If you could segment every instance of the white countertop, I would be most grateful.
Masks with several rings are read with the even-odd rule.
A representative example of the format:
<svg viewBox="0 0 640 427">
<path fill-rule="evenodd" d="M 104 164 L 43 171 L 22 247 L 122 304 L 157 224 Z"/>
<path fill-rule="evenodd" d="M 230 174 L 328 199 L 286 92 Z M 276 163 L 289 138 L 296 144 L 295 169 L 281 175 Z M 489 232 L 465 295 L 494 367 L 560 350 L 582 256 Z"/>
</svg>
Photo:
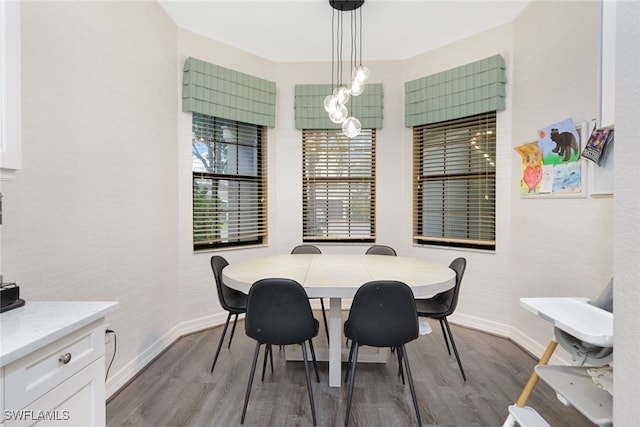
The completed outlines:
<svg viewBox="0 0 640 427">
<path fill-rule="evenodd" d="M 113 311 L 117 308 L 119 302 L 71 301 L 57 301 L 51 302 L 27 301 L 24 306 L 0 314 L 0 368 L 74 331 L 83 327 Z"/>
</svg>

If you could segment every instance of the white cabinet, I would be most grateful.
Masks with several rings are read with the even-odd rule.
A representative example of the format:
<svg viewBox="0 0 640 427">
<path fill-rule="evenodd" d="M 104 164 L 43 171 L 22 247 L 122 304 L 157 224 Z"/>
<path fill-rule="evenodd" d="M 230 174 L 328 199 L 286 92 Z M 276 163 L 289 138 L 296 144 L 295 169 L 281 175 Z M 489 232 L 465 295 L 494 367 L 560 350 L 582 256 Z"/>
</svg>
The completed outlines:
<svg viewBox="0 0 640 427">
<path fill-rule="evenodd" d="M 52 330 L 35 340 L 36 344 L 26 339 L 21 348 L 14 348 L 12 353 L 7 353 L 3 344 L 2 354 L 7 362 L 0 370 L 1 388 L 0 393 L 3 427 L 60 425 L 73 426 L 104 426 L 106 422 L 105 405 L 105 332 L 104 312 L 94 310 L 97 304 L 107 304 L 109 312 L 118 303 L 85 303 L 92 307 L 88 316 L 80 310 L 82 303 L 27 303 L 24 307 L 2 314 L 0 320 L 3 331 L 2 344 L 9 343 L 4 336 L 4 330 L 10 334 L 14 325 L 32 324 L 38 330 L 37 323 L 46 322 L 51 315 Z M 61 317 L 72 316 L 78 314 L 78 319 L 68 320 Z M 41 311 L 44 320 L 40 319 L 33 311 Z M 60 318 L 55 319 L 55 311 L 59 311 Z"/>
</svg>

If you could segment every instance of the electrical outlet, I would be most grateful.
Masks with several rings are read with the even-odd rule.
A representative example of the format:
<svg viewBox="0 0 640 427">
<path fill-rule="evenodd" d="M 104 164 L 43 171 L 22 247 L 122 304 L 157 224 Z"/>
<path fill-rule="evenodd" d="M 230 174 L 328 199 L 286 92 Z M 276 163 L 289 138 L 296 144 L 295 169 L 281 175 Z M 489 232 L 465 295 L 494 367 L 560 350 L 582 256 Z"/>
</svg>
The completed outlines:
<svg viewBox="0 0 640 427">
<path fill-rule="evenodd" d="M 109 329 L 110 324 L 105 324 L 105 344 L 109 344 L 111 343 L 113 338 L 112 337 L 113 334 L 109 332 L 106 332 L 110 330 L 110 327 Z"/>
</svg>

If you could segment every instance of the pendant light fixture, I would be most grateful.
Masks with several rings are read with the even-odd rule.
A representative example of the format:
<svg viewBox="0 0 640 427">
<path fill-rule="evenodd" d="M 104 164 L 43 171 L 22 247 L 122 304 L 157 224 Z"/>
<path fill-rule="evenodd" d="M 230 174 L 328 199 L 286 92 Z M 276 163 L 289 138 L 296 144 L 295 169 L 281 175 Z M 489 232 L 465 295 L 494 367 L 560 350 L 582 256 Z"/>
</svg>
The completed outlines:
<svg viewBox="0 0 640 427">
<path fill-rule="evenodd" d="M 369 69 L 362 64 L 362 8 L 364 0 L 329 0 L 332 9 L 332 93 L 326 96 L 324 100 L 324 107 L 328 114 L 329 118 L 333 123 L 342 124 L 342 130 L 345 135 L 352 138 L 358 135 L 361 131 L 361 123 L 357 118 L 349 114 L 347 106 L 350 101 L 353 107 L 354 98 L 363 93 L 369 77 Z M 344 15 L 349 11 L 350 29 L 350 42 L 349 82 L 343 81 L 343 66 L 342 53 L 344 22 Z"/>
</svg>

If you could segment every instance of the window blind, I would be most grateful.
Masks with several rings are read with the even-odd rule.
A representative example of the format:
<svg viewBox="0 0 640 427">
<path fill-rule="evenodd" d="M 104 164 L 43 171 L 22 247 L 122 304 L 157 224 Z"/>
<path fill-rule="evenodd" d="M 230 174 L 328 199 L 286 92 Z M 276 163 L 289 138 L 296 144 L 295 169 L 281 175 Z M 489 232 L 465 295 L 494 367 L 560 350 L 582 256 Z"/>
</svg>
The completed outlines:
<svg viewBox="0 0 640 427">
<path fill-rule="evenodd" d="M 275 115 L 276 83 L 190 57 L 185 62 L 183 75 L 182 104 L 182 111 L 188 111 L 248 123 L 271 127 L 275 127 Z"/>
<path fill-rule="evenodd" d="M 501 55 L 495 55 L 490 57 L 405 83 L 405 126 L 409 127 L 461 118 L 492 111 L 501 111 L 505 109 L 506 83 L 505 63 Z"/>
<path fill-rule="evenodd" d="M 266 151 L 266 134 L 265 127 L 193 113 L 192 151 L 193 199 L 193 239 L 194 249 L 203 249 L 219 247 L 262 243 L 267 234 L 265 161 L 262 154 Z"/>
<path fill-rule="evenodd" d="M 309 242 L 320 241 L 358 241 L 371 242 L 375 240 L 375 129 L 363 129 L 360 135 L 354 138 L 345 137 L 340 130 L 305 130 L 303 132 L 303 241 Z"/>
<path fill-rule="evenodd" d="M 304 85 L 298 84 L 295 88 L 295 123 L 296 129 L 341 129 L 341 124 L 336 124 L 330 121 L 324 107 L 324 100 L 326 96 L 332 93 L 333 87 L 327 84 L 312 84 Z M 369 83 L 362 94 L 356 97 L 352 97 L 347 106 L 351 115 L 359 119 L 363 128 L 382 129 L 383 119 L 383 99 L 382 84 Z"/>
<path fill-rule="evenodd" d="M 495 249 L 496 121 L 496 112 L 492 112 L 445 122 L 413 127 L 414 154 L 414 242 L 439 245 L 489 249 Z"/>
</svg>

